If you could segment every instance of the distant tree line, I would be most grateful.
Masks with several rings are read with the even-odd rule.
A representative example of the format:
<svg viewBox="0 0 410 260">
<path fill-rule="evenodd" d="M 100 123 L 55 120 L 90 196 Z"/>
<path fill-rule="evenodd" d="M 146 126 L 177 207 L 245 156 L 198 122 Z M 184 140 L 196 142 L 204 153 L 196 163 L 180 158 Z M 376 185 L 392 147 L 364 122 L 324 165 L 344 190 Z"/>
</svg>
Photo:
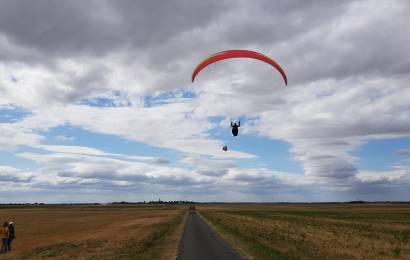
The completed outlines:
<svg viewBox="0 0 410 260">
<path fill-rule="evenodd" d="M 237 202 L 233 203 L 229 202 L 199 202 L 184 200 L 177 200 L 165 201 L 158 199 L 159 200 L 152 201 L 130 202 L 124 201 L 105 203 L 49 203 L 37 203 L 39 202 L 31 203 L 0 203 L 0 207 L 19 207 L 30 206 L 34 207 L 39 206 L 39 207 L 50 206 L 54 206 L 79 205 L 77 206 L 86 205 L 117 205 L 156 204 L 178 205 L 179 204 L 183 205 L 204 204 L 273 204 L 285 204 L 289 205 L 294 204 L 410 204 L 410 201 L 366 201 L 358 200 L 354 201 L 338 202 L 285 202 L 273 202 L 269 203 L 251 202 Z"/>
<path fill-rule="evenodd" d="M 129 202 L 123 201 L 119 202 L 115 202 L 109 203 L 113 205 L 120 204 L 185 204 L 195 204 L 198 202 L 183 200 L 167 201 L 163 201 L 160 199 L 153 201 L 134 202 Z"/>
</svg>

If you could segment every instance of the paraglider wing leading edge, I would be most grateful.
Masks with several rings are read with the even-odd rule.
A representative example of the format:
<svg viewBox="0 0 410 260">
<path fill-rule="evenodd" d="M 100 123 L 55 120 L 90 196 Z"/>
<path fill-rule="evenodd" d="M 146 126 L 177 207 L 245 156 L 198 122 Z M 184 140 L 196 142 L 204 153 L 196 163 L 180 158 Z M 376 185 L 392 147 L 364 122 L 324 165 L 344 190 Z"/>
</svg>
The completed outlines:
<svg viewBox="0 0 410 260">
<path fill-rule="evenodd" d="M 279 71 L 283 78 L 286 85 L 287 85 L 287 78 L 286 74 L 279 64 L 269 57 L 257 52 L 248 50 L 225 50 L 227 51 L 222 51 L 214 54 L 210 56 L 201 62 L 195 69 L 193 73 L 191 79 L 193 83 L 198 74 L 205 68 L 211 64 L 223 60 L 233 58 L 250 58 L 259 60 L 269 64 Z"/>
</svg>

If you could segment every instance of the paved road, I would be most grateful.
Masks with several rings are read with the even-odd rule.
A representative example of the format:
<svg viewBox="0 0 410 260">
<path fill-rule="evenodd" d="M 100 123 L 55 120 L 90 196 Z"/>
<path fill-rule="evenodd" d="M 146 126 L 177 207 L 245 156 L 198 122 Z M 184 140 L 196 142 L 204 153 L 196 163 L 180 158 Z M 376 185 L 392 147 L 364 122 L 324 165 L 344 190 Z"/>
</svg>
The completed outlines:
<svg viewBox="0 0 410 260">
<path fill-rule="evenodd" d="M 235 251 L 214 232 L 210 228 L 195 211 L 191 211 L 188 215 L 184 231 L 181 242 L 179 246 L 179 252 L 177 260 L 232 260 L 230 259 L 238 260 L 242 259 Z"/>
</svg>

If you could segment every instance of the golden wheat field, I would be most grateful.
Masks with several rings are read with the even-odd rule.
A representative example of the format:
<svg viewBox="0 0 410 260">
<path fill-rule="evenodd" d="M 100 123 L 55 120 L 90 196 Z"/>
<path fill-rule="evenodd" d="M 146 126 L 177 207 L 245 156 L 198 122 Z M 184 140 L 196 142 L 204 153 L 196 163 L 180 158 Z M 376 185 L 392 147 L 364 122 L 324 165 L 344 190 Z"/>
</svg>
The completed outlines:
<svg viewBox="0 0 410 260">
<path fill-rule="evenodd" d="M 387 204 L 367 204 L 359 205 L 347 204 L 313 205 L 309 204 L 293 205 L 254 205 L 250 204 L 236 205 L 205 205 L 198 207 L 201 214 L 212 227 L 216 230 L 247 258 L 252 259 L 410 259 L 410 205 L 400 204 L 395 205 Z"/>
<path fill-rule="evenodd" d="M 56 259 L 171 259 L 175 257 L 182 227 L 185 210 L 181 207 L 169 206 L 119 206 L 56 206 L 34 207 L 6 207 L 0 209 L 0 221 L 15 221 L 16 237 L 13 243 L 13 252 L 5 254 L 0 254 L 1 259 L 36 259 L 41 258 Z"/>
</svg>

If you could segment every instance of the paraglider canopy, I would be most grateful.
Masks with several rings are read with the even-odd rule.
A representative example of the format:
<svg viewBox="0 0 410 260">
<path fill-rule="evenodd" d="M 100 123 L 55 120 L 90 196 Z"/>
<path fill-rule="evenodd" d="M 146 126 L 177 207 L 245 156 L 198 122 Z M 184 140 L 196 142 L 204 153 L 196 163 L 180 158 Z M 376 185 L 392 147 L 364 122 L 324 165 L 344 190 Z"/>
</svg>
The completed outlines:
<svg viewBox="0 0 410 260">
<path fill-rule="evenodd" d="M 281 74 L 286 85 L 287 85 L 287 77 L 284 71 L 279 64 L 269 57 L 257 52 L 248 50 L 226 50 L 211 55 L 200 63 L 195 69 L 192 75 L 192 81 L 193 83 L 199 72 L 209 65 L 222 60 L 234 58 L 250 58 L 262 61 L 274 67 Z"/>
</svg>

